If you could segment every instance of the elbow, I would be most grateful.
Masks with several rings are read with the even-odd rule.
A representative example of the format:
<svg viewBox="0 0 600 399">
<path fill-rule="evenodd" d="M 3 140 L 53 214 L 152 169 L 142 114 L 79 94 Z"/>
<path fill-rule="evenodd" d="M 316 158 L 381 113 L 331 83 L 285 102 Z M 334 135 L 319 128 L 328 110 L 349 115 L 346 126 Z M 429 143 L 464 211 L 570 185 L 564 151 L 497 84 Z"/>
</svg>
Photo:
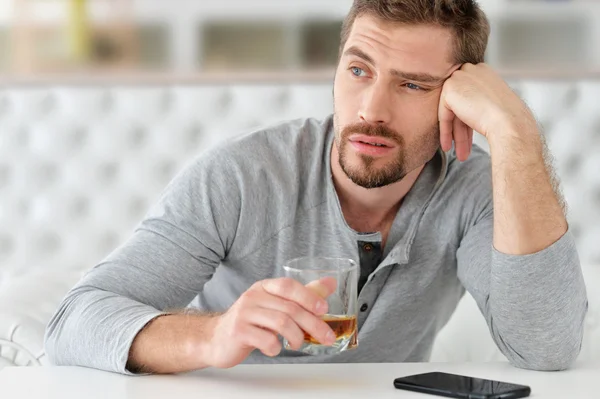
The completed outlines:
<svg viewBox="0 0 600 399">
<path fill-rule="evenodd" d="M 80 337 L 84 332 L 80 329 L 85 326 L 85 321 L 81 319 L 84 312 L 82 305 L 82 295 L 87 292 L 80 288 L 75 288 L 69 292 L 61 302 L 48 322 L 45 328 L 43 340 L 43 346 L 45 355 L 50 364 L 58 366 L 77 366 L 82 354 L 82 348 L 77 346 L 82 342 Z"/>
<path fill-rule="evenodd" d="M 560 312 L 562 317 L 557 316 L 557 312 L 553 312 L 553 317 L 544 319 L 542 323 L 532 323 L 532 328 L 523 327 L 515 334 L 506 335 L 499 337 L 502 344 L 502 351 L 513 365 L 520 368 L 537 371 L 561 371 L 569 369 L 574 366 L 582 350 L 584 339 L 585 322 L 588 311 L 588 302 L 584 295 L 581 302 L 569 307 L 569 311 Z"/>
<path fill-rule="evenodd" d="M 511 351 L 507 357 L 514 366 L 524 369 L 538 371 L 563 371 L 572 367 L 577 360 L 581 351 L 583 338 L 581 333 L 566 339 L 564 337 L 558 342 L 543 343 L 527 353 L 518 353 Z"/>
<path fill-rule="evenodd" d="M 555 371 L 563 371 L 572 367 L 578 358 L 579 350 L 563 351 L 559 353 L 547 353 L 543 356 L 527 357 L 511 358 L 510 362 L 516 367 L 528 370 L 552 372 Z"/>
</svg>

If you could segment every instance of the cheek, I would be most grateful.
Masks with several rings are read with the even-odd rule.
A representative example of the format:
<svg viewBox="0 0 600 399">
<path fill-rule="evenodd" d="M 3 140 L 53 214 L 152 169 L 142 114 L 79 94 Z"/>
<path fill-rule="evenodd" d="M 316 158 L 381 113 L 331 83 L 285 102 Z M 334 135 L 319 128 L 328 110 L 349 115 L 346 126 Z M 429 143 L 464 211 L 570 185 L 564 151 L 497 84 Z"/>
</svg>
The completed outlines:
<svg viewBox="0 0 600 399">
<path fill-rule="evenodd" d="M 438 123 L 438 102 L 425 98 L 417 99 L 413 98 L 409 98 L 403 100 L 401 105 L 398 106 L 398 110 L 396 116 L 398 125 L 396 127 L 397 131 L 401 133 L 404 137 L 406 147 L 415 149 L 415 154 L 421 150 L 425 150 L 429 151 L 431 146 L 433 148 L 439 140 L 439 134 L 437 129 Z"/>
<path fill-rule="evenodd" d="M 439 100 L 434 97 L 409 98 L 407 95 L 407 98 L 403 99 L 398 107 L 399 118 L 397 119 L 405 126 L 409 126 L 417 129 L 430 126 L 438 121 L 438 114 Z"/>
<path fill-rule="evenodd" d="M 335 111 L 336 115 L 340 118 L 342 123 L 343 123 L 349 118 L 353 115 L 356 115 L 357 111 L 358 102 L 357 101 L 358 97 L 355 92 L 353 93 L 348 89 L 348 85 L 344 84 L 344 82 L 336 79 L 334 86 L 334 99 Z"/>
</svg>

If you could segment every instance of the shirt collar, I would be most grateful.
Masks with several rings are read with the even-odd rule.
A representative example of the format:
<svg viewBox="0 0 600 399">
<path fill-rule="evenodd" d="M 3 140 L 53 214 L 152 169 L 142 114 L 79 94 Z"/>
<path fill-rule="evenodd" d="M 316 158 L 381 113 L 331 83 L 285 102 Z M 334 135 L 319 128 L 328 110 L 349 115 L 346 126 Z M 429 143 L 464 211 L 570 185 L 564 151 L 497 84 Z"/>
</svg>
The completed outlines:
<svg viewBox="0 0 600 399">
<path fill-rule="evenodd" d="M 384 253 L 387 254 L 381 266 L 394 263 L 408 263 L 411 246 L 417 231 L 423 213 L 429 204 L 435 193 L 445 180 L 448 169 L 448 155 L 440 148 L 433 157 L 425 166 L 414 185 L 404 199 L 391 228 Z M 365 234 L 355 232 L 345 221 L 337 193 L 334 186 L 331 165 L 331 151 L 335 136 L 333 120 L 331 116 L 328 124 L 327 122 L 326 142 L 324 158 L 328 196 L 334 200 L 330 201 L 330 211 L 336 213 L 341 218 L 349 233 L 356 239 L 367 241 L 380 241 L 382 236 L 378 233 Z M 395 243 L 390 249 L 389 244 Z"/>
</svg>

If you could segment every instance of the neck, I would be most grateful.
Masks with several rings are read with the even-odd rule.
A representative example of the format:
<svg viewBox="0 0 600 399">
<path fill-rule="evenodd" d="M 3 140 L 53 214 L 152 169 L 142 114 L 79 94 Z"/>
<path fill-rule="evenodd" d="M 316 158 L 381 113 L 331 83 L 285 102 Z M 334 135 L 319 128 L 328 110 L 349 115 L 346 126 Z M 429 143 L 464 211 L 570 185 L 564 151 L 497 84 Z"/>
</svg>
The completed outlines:
<svg viewBox="0 0 600 399">
<path fill-rule="evenodd" d="M 400 181 L 383 187 L 372 189 L 366 189 L 352 182 L 342 169 L 339 163 L 339 154 L 334 142 L 331 152 L 331 166 L 333 181 L 346 221 L 351 227 L 360 232 L 369 232 L 378 231 L 390 226 L 398 210 L 403 199 L 413 186 L 424 167 L 424 165 L 410 172 Z"/>
</svg>

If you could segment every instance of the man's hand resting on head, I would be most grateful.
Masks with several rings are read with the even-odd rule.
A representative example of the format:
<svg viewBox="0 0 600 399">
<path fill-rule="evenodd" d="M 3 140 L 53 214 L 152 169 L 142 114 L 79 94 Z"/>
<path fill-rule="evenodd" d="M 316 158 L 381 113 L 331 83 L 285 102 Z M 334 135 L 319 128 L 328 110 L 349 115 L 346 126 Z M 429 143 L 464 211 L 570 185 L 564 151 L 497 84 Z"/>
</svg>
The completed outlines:
<svg viewBox="0 0 600 399">
<path fill-rule="evenodd" d="M 258 281 L 249 289 L 224 314 L 212 315 L 183 313 L 163 316 L 152 320 L 136 337 L 131 348 L 127 368 L 134 372 L 163 373 L 177 373 L 209 367 L 226 368 L 232 367 L 244 361 L 251 352 L 257 349 L 268 356 L 276 356 L 282 350 L 278 335 L 285 337 L 295 349 L 302 345 L 305 330 L 325 344 L 333 344 L 336 337 L 330 328 L 321 318 L 327 311 L 327 302 L 323 299 L 332 294 L 337 286 L 334 278 L 324 278 L 305 287 L 300 282 L 287 278 Z"/>
<path fill-rule="evenodd" d="M 440 125 L 440 139 L 443 151 L 449 151 L 454 140 L 457 158 L 464 162 L 471 153 L 473 130 L 486 137 L 490 149 L 492 177 L 494 214 L 493 223 L 493 247 L 504 254 L 527 255 L 538 253 L 559 240 L 568 230 L 564 201 L 552 169 L 549 153 L 534 116 L 527 106 L 500 76 L 488 65 L 482 64 L 464 64 L 447 79 L 442 90 L 438 113 Z"/>
<path fill-rule="evenodd" d="M 501 77 L 489 65 L 482 63 L 475 65 L 467 63 L 463 65 L 450 76 L 444 84 L 441 95 L 438 115 L 440 123 L 440 138 L 442 149 L 446 151 L 450 150 L 454 140 L 457 158 L 463 162 L 469 157 L 472 147 L 472 139 L 474 130 L 486 137 L 490 145 L 510 135 L 524 135 L 532 131 L 531 135 L 537 135 L 536 120 L 527 106 Z"/>
</svg>

